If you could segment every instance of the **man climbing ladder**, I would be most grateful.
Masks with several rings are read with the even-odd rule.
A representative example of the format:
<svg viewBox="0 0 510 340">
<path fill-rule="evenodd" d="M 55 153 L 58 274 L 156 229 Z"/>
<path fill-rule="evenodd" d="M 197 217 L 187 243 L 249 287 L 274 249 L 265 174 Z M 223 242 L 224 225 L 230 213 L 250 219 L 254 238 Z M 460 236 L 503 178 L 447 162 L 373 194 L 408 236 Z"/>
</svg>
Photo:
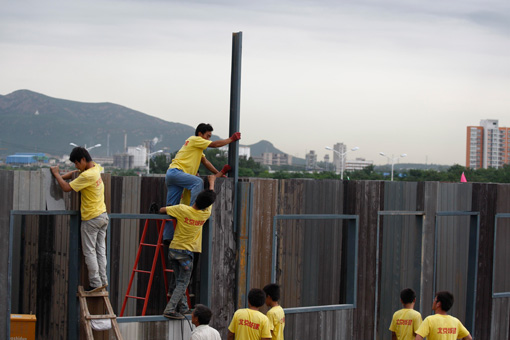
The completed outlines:
<svg viewBox="0 0 510 340">
<path fill-rule="evenodd" d="M 189 137 L 174 158 L 171 163 L 167 171 L 165 181 L 167 188 L 167 196 L 166 205 L 171 206 L 179 204 L 184 189 L 188 189 L 191 195 L 189 205 L 193 206 L 198 195 L 203 189 L 203 180 L 196 176 L 201 162 L 212 174 L 223 175 L 230 170 L 230 166 L 225 165 L 220 173 L 207 159 L 202 151 L 208 148 L 218 148 L 239 140 L 242 135 L 238 132 L 234 133 L 230 138 L 216 141 L 210 141 L 213 129 L 210 124 L 201 123 L 197 127 L 194 136 Z M 165 228 L 163 237 L 165 244 L 169 244 L 173 236 L 173 229 L 168 224 Z"/>
</svg>

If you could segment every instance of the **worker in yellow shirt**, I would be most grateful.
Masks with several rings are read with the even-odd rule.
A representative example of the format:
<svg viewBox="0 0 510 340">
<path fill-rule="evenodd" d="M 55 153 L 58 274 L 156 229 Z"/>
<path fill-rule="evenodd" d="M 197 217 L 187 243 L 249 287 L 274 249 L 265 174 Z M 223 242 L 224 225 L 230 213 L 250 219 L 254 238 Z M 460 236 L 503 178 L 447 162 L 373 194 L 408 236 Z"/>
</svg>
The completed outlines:
<svg viewBox="0 0 510 340">
<path fill-rule="evenodd" d="M 454 299 L 453 295 L 447 291 L 441 291 L 436 294 L 434 299 L 432 308 L 436 314 L 427 317 L 420 326 L 416 332 L 416 336 L 415 340 L 423 340 L 425 337 L 429 340 L 448 340 L 461 339 L 472 340 L 470 333 L 458 319 L 447 314 L 447 313 L 453 305 Z"/>
<path fill-rule="evenodd" d="M 173 274 L 175 279 L 171 281 L 170 289 L 171 297 L 164 311 L 163 316 L 172 319 L 184 319 L 184 314 L 191 314 L 187 301 L 186 290 L 190 280 L 193 268 L 194 252 L 200 253 L 202 248 L 202 235 L 203 225 L 211 215 L 212 205 L 217 197 L 214 191 L 214 185 L 217 175 L 208 176 L 209 189 L 202 191 L 198 196 L 193 206 L 182 204 L 160 208 L 160 213 L 165 213 L 174 217 L 177 221 L 175 233 L 168 250 L 169 267 L 173 270 Z"/>
<path fill-rule="evenodd" d="M 80 209 L 81 215 L 81 235 L 83 255 L 87 266 L 89 279 L 89 292 L 98 291 L 105 288 L 108 284 L 106 269 L 106 246 L 105 241 L 107 228 L 109 220 L 104 199 L 104 185 L 101 177 L 102 167 L 93 161 L 88 151 L 82 147 L 75 147 L 72 151 L 69 157 L 70 161 L 74 163 L 77 170 L 69 172 L 61 176 L 59 170 L 58 166 L 51 167 L 50 169 L 63 191 L 68 192 L 73 191 L 81 193 L 81 205 Z M 74 172 L 79 172 L 79 176 L 69 183 L 65 180 L 72 179 Z"/>
<path fill-rule="evenodd" d="M 214 174 L 219 174 L 223 175 L 230 170 L 230 166 L 226 165 L 219 171 L 208 161 L 203 152 L 206 148 L 218 148 L 239 140 L 242 135 L 238 132 L 234 133 L 230 138 L 214 141 L 210 141 L 213 129 L 210 124 L 201 123 L 197 127 L 194 136 L 189 137 L 173 159 L 166 174 L 165 181 L 167 188 L 167 193 L 166 206 L 173 206 L 179 204 L 184 188 L 190 191 L 190 200 L 189 205 L 192 207 L 198 195 L 204 188 L 202 179 L 197 175 L 200 164 L 202 164 L 210 171 Z M 173 229 L 169 223 L 165 227 L 163 237 L 165 244 L 169 243 L 173 237 Z"/>
<path fill-rule="evenodd" d="M 406 288 L 400 292 L 400 300 L 403 306 L 403 308 L 395 312 L 389 329 L 392 333 L 392 340 L 414 340 L 416 335 L 416 331 L 423 321 L 420 313 L 414 309 L 416 301 L 416 294 L 414 290 L 410 288 Z"/>
<path fill-rule="evenodd" d="M 263 290 L 266 294 L 266 299 L 265 304 L 271 309 L 265 314 L 268 318 L 271 330 L 272 340 L 284 340 L 285 314 L 283 308 L 279 305 L 280 293 L 280 286 L 274 283 L 272 283 L 265 286 Z"/>
</svg>

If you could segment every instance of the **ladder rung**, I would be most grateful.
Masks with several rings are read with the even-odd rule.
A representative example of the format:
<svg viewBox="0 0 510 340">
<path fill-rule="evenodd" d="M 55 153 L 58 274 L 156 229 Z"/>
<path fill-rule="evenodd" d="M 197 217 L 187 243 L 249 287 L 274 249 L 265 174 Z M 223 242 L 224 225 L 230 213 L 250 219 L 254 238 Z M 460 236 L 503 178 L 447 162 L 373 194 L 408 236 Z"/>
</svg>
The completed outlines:
<svg viewBox="0 0 510 340">
<path fill-rule="evenodd" d="M 133 271 L 141 273 L 146 273 L 150 274 L 152 272 L 143 270 L 136 269 Z"/>
<path fill-rule="evenodd" d="M 157 247 L 157 244 L 152 244 L 144 243 L 140 243 L 140 245 L 146 246 Z"/>
<path fill-rule="evenodd" d="M 171 269 L 163 269 L 164 272 L 175 272 Z"/>
<path fill-rule="evenodd" d="M 86 319 L 90 320 L 95 319 L 115 319 L 116 317 L 115 315 L 111 315 L 107 314 L 109 315 L 91 315 L 86 317 Z"/>
<path fill-rule="evenodd" d="M 132 298 L 141 300 L 145 300 L 145 299 L 144 297 L 140 297 L 134 296 L 126 295 L 127 298 Z"/>
</svg>

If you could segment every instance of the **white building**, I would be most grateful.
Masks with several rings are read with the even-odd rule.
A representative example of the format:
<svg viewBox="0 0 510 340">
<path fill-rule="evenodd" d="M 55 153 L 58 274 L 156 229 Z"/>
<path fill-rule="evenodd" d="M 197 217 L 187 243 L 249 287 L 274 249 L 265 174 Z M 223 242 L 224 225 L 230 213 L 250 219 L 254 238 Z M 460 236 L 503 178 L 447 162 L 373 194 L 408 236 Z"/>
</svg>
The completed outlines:
<svg viewBox="0 0 510 340">
<path fill-rule="evenodd" d="M 248 146 L 243 146 L 239 145 L 238 149 L 239 155 L 240 157 L 244 157 L 248 160 L 251 156 L 251 148 Z M 228 153 L 228 149 L 229 147 L 227 144 L 226 146 L 220 147 L 219 150 L 221 150 L 223 152 Z"/>
<path fill-rule="evenodd" d="M 136 168 L 146 168 L 147 166 L 146 161 L 147 163 L 147 150 L 145 146 L 139 145 L 141 146 L 137 146 L 133 147 L 133 146 L 127 148 L 127 154 L 132 155 L 133 155 L 133 167 Z"/>
</svg>

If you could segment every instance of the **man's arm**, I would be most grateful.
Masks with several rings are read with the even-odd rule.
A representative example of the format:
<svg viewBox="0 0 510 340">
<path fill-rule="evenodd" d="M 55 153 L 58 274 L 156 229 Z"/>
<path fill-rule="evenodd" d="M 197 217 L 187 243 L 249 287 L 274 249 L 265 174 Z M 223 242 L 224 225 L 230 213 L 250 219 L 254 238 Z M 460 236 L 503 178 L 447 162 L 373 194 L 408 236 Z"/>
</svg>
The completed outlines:
<svg viewBox="0 0 510 340">
<path fill-rule="evenodd" d="M 64 180 L 67 180 L 72 178 L 74 173 L 76 173 L 80 171 L 78 170 L 73 170 L 75 171 L 71 171 L 66 173 L 62 175 L 61 175 Z"/>
<path fill-rule="evenodd" d="M 416 334 L 415 340 L 423 340 L 423 337 L 418 334 Z"/>
<path fill-rule="evenodd" d="M 234 340 L 235 338 L 235 334 L 230 331 L 229 330 L 227 340 Z"/>
<path fill-rule="evenodd" d="M 462 339 L 468 340 L 472 340 L 472 336 L 470 334 L 465 337 Z"/>
<path fill-rule="evenodd" d="M 60 186 L 64 192 L 69 192 L 73 190 L 69 183 L 65 181 L 65 179 L 60 175 L 58 166 L 55 166 L 50 168 L 51 172 L 56 179 Z M 66 179 L 67 179 L 71 178 L 74 171 L 65 174 Z"/>
<path fill-rule="evenodd" d="M 210 190 L 214 191 L 215 185 L 215 181 L 217 177 L 216 175 L 210 175 L 208 176 L 209 188 Z"/>
<path fill-rule="evenodd" d="M 210 171 L 214 174 L 218 174 L 219 172 L 210 161 L 207 160 L 205 156 L 201 158 L 201 163 Z"/>
<path fill-rule="evenodd" d="M 392 340 L 397 340 L 397 337 L 395 332 L 392 332 Z"/>
<path fill-rule="evenodd" d="M 229 138 L 221 140 L 214 141 L 210 143 L 208 147 L 211 148 L 218 148 L 226 145 L 236 141 L 240 139 L 241 138 L 241 134 L 238 132 L 236 132 Z"/>
</svg>

